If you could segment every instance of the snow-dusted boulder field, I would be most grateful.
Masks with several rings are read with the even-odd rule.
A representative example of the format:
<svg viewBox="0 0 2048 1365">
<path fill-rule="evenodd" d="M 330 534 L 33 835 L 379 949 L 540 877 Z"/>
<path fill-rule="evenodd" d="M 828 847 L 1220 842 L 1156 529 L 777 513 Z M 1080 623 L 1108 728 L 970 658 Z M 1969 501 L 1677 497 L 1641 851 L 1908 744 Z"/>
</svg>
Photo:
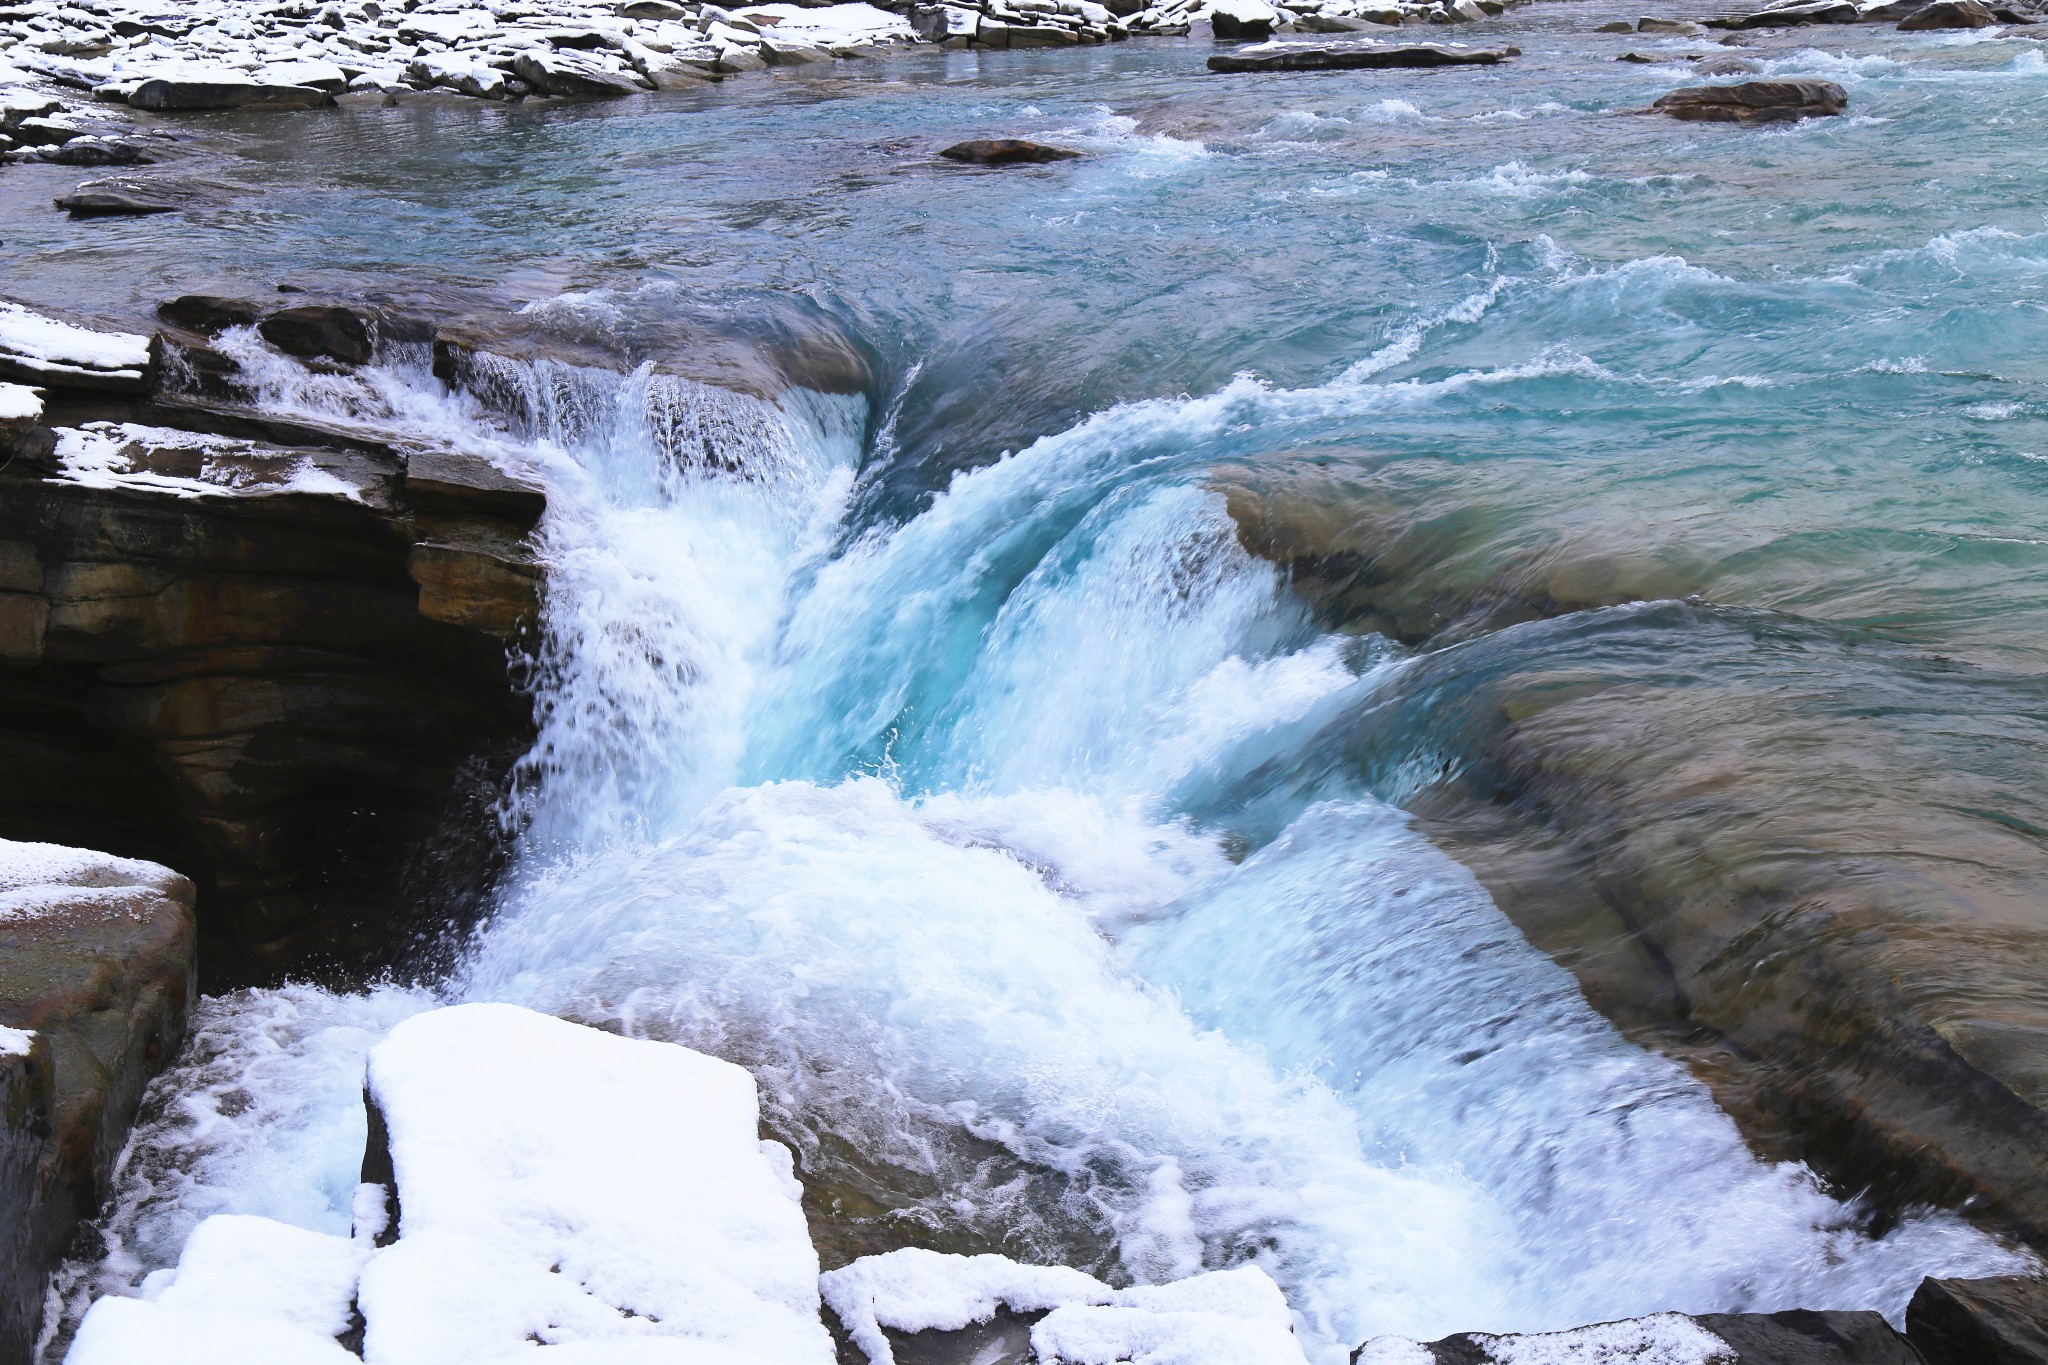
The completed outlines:
<svg viewBox="0 0 2048 1365">
<path fill-rule="evenodd" d="M 756 1085 L 744 1069 L 673 1044 L 627 1039 L 509 1005 L 468 1004 L 427 1012 L 400 1023 L 370 1054 L 365 1092 L 370 1133 L 351 1237 L 331 1236 L 248 1215 L 214 1215 L 193 1231 L 176 1268 L 151 1274 L 138 1297 L 104 1297 L 88 1311 L 66 1359 L 70 1365 L 460 1365 L 533 1360 L 541 1365 L 834 1365 L 835 1347 L 820 1310 L 828 1301 L 855 1344 L 877 1365 L 894 1362 L 889 1334 L 956 1330 L 1004 1311 L 1038 1315 L 1029 1336 L 1036 1359 L 1049 1365 L 1303 1365 L 1284 1298 L 1264 1271 L 1246 1266 L 1166 1285 L 1117 1290 L 1077 1270 L 909 1249 L 862 1259 L 821 1279 L 788 1149 L 760 1137 Z"/>
</svg>

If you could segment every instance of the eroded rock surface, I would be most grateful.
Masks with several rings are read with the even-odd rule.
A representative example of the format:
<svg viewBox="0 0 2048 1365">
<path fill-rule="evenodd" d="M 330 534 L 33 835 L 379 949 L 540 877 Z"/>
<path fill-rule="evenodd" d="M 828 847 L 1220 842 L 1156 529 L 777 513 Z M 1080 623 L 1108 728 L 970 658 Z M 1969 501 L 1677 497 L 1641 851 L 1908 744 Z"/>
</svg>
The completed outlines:
<svg viewBox="0 0 2048 1365">
<path fill-rule="evenodd" d="M 84 420 L 109 409 L 95 389 L 73 388 L 54 362 L 45 366 L 44 412 L 23 440 L 38 447 L 0 472 L 0 764 L 12 779 L 0 793 L 0 833 L 95 843 L 189 868 L 202 887 L 210 969 L 228 981 L 265 975 L 290 962 L 390 936 L 402 865 L 466 801 L 475 801 L 530 740 L 531 711 L 508 674 L 508 653 L 538 612 L 539 576 L 529 538 L 546 500 L 537 487 L 460 452 L 388 444 L 173 399 L 142 399 L 110 410 L 137 420 Z M 196 325 L 233 324 L 239 306 L 218 299 L 183 310 Z M 158 350 L 140 337 L 113 359 Z"/>
<path fill-rule="evenodd" d="M 29 1361 L 41 1320 L 45 1279 L 79 1221 L 96 1213 L 147 1083 L 180 1047 L 196 985 L 194 887 L 186 878 L 159 865 L 64 847 L 0 840 L 0 1113 L 0 1340 L 0 1360 L 12 1365 Z"/>
</svg>

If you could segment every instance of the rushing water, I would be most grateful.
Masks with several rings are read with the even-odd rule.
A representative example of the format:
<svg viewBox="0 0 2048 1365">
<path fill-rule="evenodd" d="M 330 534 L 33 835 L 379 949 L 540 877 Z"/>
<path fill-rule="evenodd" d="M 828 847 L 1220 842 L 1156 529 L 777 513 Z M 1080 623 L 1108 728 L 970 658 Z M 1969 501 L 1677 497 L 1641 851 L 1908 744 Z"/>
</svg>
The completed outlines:
<svg viewBox="0 0 2048 1365">
<path fill-rule="evenodd" d="M 1910 1214 L 1880 1238 L 1798 1166 L 1760 1161 L 1683 1066 L 1626 1040 L 1401 808 L 1485 751 L 1482 698 L 1576 688 L 1629 763 L 1703 744 L 1819 844 L 1985 807 L 2047 827 L 2048 234 L 2039 164 L 2048 63 L 2032 40 L 1831 30 L 1758 38 L 1762 69 L 1841 81 L 1849 118 L 1759 131 L 1627 115 L 1684 79 L 1683 65 L 1616 65 L 1621 50 L 1703 45 L 1591 36 L 1604 4 L 1527 10 L 1500 25 L 1528 55 L 1500 70 L 1221 79 L 1184 43 L 985 56 L 931 54 L 611 108 L 368 107 L 291 125 L 219 119 L 234 156 L 195 167 L 219 201 L 184 228 L 28 220 L 7 239 L 40 263 L 17 293 L 73 306 L 89 280 L 114 309 L 179 291 L 292 282 L 533 306 L 538 324 L 641 346 L 679 319 L 776 340 L 798 327 L 860 356 L 861 392 L 734 394 L 646 370 L 614 380 L 520 371 L 536 398 L 511 427 L 396 359 L 363 386 L 279 379 L 273 405 L 340 409 L 539 469 L 551 484 L 541 742 L 520 775 L 520 858 L 441 996 L 511 999 L 707 1048 L 749 1064 L 815 1186 L 900 1239 L 1061 1259 L 1150 1280 L 1255 1256 L 1281 1279 L 1319 1362 L 1376 1333 L 1553 1327 L 1653 1310 L 1876 1306 L 1896 1314 L 1921 1273 L 2010 1266 L 2011 1254 L 1948 1214 Z M 301 986 L 211 1002 L 198 1049 L 132 1153 L 102 1284 L 169 1260 L 191 1219 L 221 1207 L 334 1224 L 353 1178 L 361 1049 L 427 991 L 341 996 Z M 935 164 L 935 145 L 983 133 L 1043 135 L 1087 149 L 1086 162 L 993 175 Z M 1983 855 L 2020 901 L 2042 884 L 2037 856 Z M 1370 566 L 1290 583 L 1273 558 Z"/>
</svg>

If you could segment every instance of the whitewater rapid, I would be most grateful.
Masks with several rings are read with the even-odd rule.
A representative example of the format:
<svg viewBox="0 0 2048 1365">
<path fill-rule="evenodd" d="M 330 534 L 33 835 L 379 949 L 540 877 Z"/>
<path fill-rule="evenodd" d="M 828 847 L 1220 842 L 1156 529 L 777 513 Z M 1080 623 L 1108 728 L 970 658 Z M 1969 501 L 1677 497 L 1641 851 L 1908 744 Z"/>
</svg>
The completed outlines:
<svg viewBox="0 0 2048 1365">
<path fill-rule="evenodd" d="M 712 1051 L 755 1071 L 769 1118 L 820 1190 L 884 1192 L 903 1241 L 1004 1251 L 1148 1282 L 1255 1259 L 1285 1288 L 1313 1360 L 1334 1363 L 1371 1335 L 1545 1329 L 1650 1312 L 1875 1307 L 1897 1316 L 1923 1273 L 1992 1273 L 2024 1262 L 1948 1214 L 1913 1215 L 1876 1240 L 1801 1167 L 1758 1162 L 1697 1080 L 1624 1039 L 1588 1006 L 1568 974 L 1522 939 L 1471 876 L 1361 782 L 1332 784 L 1311 745 L 1323 722 L 1365 708 L 1407 661 L 1388 641 L 1322 635 L 1271 565 L 1246 553 L 1208 472 L 1230 434 L 1253 424 L 1415 400 L 1370 382 L 1370 364 L 1317 390 L 1278 391 L 1246 379 L 1208 397 L 1123 404 L 953 481 L 906 520 L 857 517 L 861 480 L 890 459 L 861 398 L 788 391 L 772 402 L 660 375 L 515 368 L 523 425 L 440 389 L 413 356 L 338 397 L 277 366 L 265 401 L 280 410 L 353 411 L 544 476 L 550 591 L 536 667 L 540 732 L 507 815 L 523 833 L 496 909 L 445 982 L 348 996 L 295 987 L 206 1003 L 195 1053 L 169 1081 L 186 1096 L 137 1138 L 103 1264 L 71 1289 L 131 1283 L 207 1211 L 259 1211 L 320 1227 L 342 1216 L 361 1140 L 353 1105 L 362 1051 L 397 1018 L 442 999 L 511 1001 Z"/>
</svg>

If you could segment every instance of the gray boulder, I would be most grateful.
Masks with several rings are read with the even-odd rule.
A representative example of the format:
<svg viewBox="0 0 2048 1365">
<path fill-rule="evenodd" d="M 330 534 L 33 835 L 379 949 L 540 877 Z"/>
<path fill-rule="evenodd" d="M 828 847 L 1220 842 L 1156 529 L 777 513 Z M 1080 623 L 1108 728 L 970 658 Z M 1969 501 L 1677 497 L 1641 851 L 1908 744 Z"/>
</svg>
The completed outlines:
<svg viewBox="0 0 2048 1365">
<path fill-rule="evenodd" d="M 1988 7 L 1975 0 L 1935 0 L 1901 19 L 1898 24 L 1900 31 L 1927 31 L 1961 29 L 1980 29 L 1996 25 L 2000 20 Z"/>
<path fill-rule="evenodd" d="M 0 1360 L 31 1361 L 40 1323 L 47 1277 L 79 1221 L 96 1215 L 148 1081 L 177 1054 L 196 991 L 195 893 L 190 881 L 159 865 L 51 845 L 0 842 L 0 889 L 11 905 L 0 959 L 0 1229 Z"/>
<path fill-rule="evenodd" d="M 513 64 L 515 74 L 533 88 L 548 95 L 596 98 L 617 98 L 639 93 L 643 88 L 633 76 L 570 51 L 546 53 L 528 51 L 517 54 Z"/>
<path fill-rule="evenodd" d="M 1924 1365 L 1911 1344 L 1874 1312 L 1820 1312 L 1797 1310 L 1768 1314 L 1655 1315 L 1542 1334 L 1459 1333 L 1419 1347 L 1437 1365 L 1503 1365 L 1535 1359 L 1559 1361 L 1603 1361 L 1673 1359 L 1713 1359 L 1717 1365 Z M 1352 1356 L 1353 1365 L 1392 1365 L 1415 1360 L 1415 1345 L 1399 1339 L 1380 1339 L 1361 1346 Z"/>
<path fill-rule="evenodd" d="M 331 106 L 336 97 L 328 91 L 307 86 L 277 85 L 224 79 L 190 80 L 158 78 L 143 81 L 127 98 L 129 107 L 151 111 L 172 112 L 259 108 L 282 110 L 308 109 Z"/>
</svg>

